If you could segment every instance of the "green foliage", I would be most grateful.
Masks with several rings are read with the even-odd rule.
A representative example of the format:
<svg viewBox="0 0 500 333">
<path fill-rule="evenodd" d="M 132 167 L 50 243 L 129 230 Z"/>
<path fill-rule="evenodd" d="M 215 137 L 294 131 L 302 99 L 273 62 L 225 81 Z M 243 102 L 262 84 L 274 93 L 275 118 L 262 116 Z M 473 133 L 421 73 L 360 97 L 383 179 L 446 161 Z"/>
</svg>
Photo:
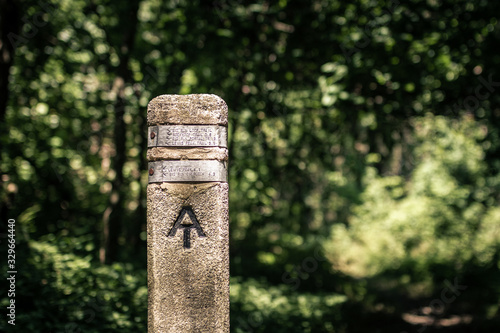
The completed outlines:
<svg viewBox="0 0 500 333">
<path fill-rule="evenodd" d="M 488 179 L 483 150 L 480 143 L 486 135 L 486 127 L 479 125 L 469 117 L 453 121 L 429 115 L 423 118 L 414 118 L 413 123 L 415 131 L 414 153 L 411 157 L 414 162 L 414 170 L 407 180 L 399 176 L 381 177 L 374 168 L 368 168 L 363 181 L 365 189 L 361 195 L 362 204 L 353 208 L 353 214 L 346 225 L 338 224 L 333 226 L 331 238 L 325 245 L 328 256 L 338 270 L 357 277 L 367 277 L 402 268 L 433 274 L 431 268 L 439 264 L 452 266 L 459 271 L 469 260 L 481 265 L 490 263 L 500 247 L 500 230 L 498 225 L 500 210 L 496 204 L 495 197 L 490 195 L 485 187 L 486 182 L 496 183 L 496 179 Z"/>
<path fill-rule="evenodd" d="M 63 252 L 55 245 L 48 242 L 31 242 L 18 245 L 23 251 L 21 258 L 26 258 L 23 269 L 19 268 L 16 286 L 16 303 L 17 307 L 16 326 L 30 332 L 89 332 L 146 331 L 147 304 L 146 272 L 134 270 L 130 264 L 115 264 L 108 266 L 92 263 L 91 256 L 78 256 L 68 252 Z M 7 306 L 8 298 L 3 298 L 1 302 L 2 307 Z M 4 320 L 1 325 L 7 325 Z"/>
<path fill-rule="evenodd" d="M 308 293 L 297 294 L 291 293 L 289 288 L 282 285 L 275 287 L 260 283 L 252 279 L 245 281 L 236 278 L 231 281 L 231 325 L 234 332 L 277 332 L 339 332 L 335 328 L 340 324 L 340 305 L 347 300 L 344 295 L 325 294 L 316 295 Z"/>
</svg>

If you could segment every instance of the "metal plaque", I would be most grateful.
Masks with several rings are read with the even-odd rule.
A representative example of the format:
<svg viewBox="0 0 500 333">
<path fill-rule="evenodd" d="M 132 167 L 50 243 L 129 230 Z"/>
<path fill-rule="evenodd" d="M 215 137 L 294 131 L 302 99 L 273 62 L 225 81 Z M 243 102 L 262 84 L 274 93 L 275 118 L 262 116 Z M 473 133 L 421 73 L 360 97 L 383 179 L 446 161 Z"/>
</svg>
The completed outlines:
<svg viewBox="0 0 500 333">
<path fill-rule="evenodd" d="M 183 161 L 173 160 L 163 161 L 149 162 L 148 166 L 149 172 L 149 183 L 164 182 L 227 182 L 227 167 L 225 162 L 214 160 L 187 160 Z"/>
<path fill-rule="evenodd" d="M 157 126 L 152 126 L 148 128 L 148 147 L 227 147 L 227 128 L 222 126 L 214 125 L 161 125 Z"/>
</svg>

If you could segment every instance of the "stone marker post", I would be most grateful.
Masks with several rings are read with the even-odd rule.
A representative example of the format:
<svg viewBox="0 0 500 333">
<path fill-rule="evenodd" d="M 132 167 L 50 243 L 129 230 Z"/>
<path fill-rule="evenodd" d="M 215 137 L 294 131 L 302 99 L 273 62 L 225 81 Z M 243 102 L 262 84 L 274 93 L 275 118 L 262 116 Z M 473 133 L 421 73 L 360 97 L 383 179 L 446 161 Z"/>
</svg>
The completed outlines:
<svg viewBox="0 0 500 333">
<path fill-rule="evenodd" d="M 217 95 L 200 94 L 196 95 L 162 95 L 151 100 L 148 106 L 148 140 L 149 182 L 147 191 L 148 305 L 148 333 L 229 332 L 229 230 L 228 226 L 227 139 L 227 104 Z"/>
</svg>

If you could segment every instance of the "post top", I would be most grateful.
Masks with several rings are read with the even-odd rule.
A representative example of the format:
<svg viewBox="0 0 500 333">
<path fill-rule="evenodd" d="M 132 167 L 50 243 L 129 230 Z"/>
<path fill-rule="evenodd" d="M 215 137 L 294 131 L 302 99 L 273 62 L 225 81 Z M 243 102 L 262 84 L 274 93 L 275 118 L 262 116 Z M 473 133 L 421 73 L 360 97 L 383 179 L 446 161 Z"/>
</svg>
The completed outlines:
<svg viewBox="0 0 500 333">
<path fill-rule="evenodd" d="M 227 126 L 228 120 L 228 107 L 224 100 L 218 96 L 213 94 L 192 94 L 188 95 L 161 95 L 156 97 L 149 102 L 147 109 L 147 121 L 149 126 L 158 125 L 189 125 L 220 125 Z"/>
</svg>

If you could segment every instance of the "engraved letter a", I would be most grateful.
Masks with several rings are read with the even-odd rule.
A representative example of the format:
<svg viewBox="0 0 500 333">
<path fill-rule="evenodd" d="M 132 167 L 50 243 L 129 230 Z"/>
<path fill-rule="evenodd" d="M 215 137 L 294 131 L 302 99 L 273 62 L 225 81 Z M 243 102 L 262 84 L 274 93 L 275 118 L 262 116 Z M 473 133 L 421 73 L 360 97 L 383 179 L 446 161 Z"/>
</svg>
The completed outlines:
<svg viewBox="0 0 500 333">
<path fill-rule="evenodd" d="M 190 235 L 191 229 L 195 229 L 198 233 L 198 237 L 206 237 L 191 207 L 187 206 L 183 207 L 180 213 L 168 235 L 168 237 L 174 237 L 178 229 L 184 229 L 184 233 L 183 238 L 184 242 L 183 243 L 184 248 L 189 249 L 191 246 L 190 239 Z M 189 219 L 184 219 L 186 214 L 187 212 Z"/>
</svg>

